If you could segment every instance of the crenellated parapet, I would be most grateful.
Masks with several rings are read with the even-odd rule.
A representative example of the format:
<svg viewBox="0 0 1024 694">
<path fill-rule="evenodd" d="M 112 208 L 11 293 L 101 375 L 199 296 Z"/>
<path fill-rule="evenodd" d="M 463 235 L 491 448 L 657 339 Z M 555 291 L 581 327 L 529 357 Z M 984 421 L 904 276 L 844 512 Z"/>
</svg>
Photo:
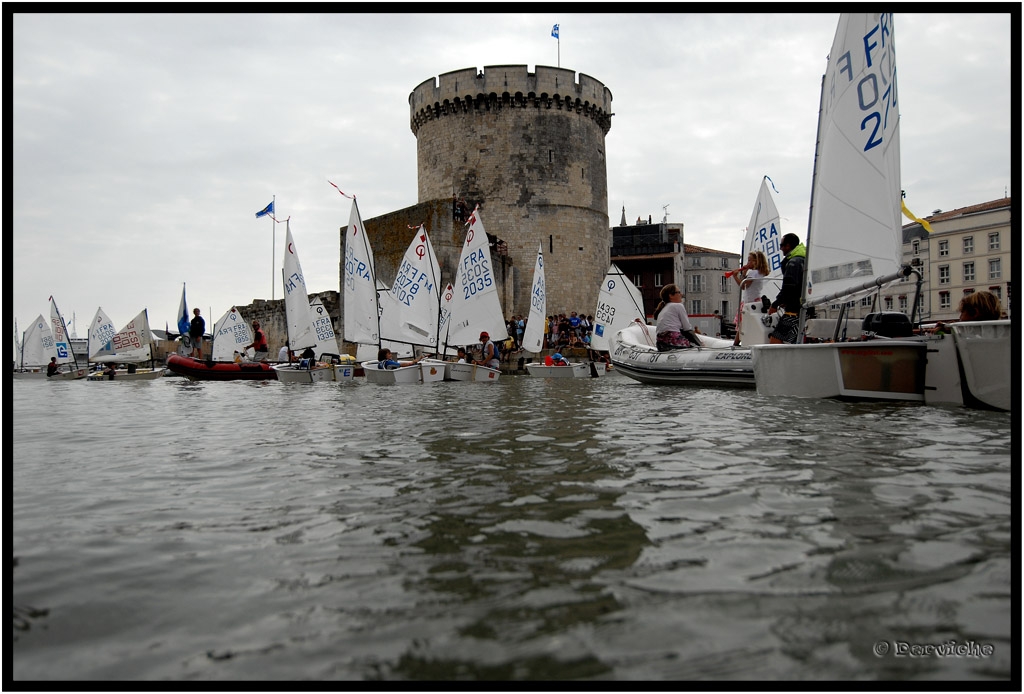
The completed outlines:
<svg viewBox="0 0 1024 694">
<path fill-rule="evenodd" d="M 429 79 L 417 86 L 409 97 L 412 132 L 417 135 L 421 125 L 444 116 L 481 111 L 489 112 L 510 109 L 556 110 L 576 113 L 593 120 L 606 136 L 611 126 L 611 91 L 599 81 L 585 74 L 571 70 L 546 66 L 537 66 L 535 72 L 529 72 L 526 65 L 488 66 L 478 72 L 476 68 L 468 68 L 445 73 L 436 78 Z"/>
</svg>

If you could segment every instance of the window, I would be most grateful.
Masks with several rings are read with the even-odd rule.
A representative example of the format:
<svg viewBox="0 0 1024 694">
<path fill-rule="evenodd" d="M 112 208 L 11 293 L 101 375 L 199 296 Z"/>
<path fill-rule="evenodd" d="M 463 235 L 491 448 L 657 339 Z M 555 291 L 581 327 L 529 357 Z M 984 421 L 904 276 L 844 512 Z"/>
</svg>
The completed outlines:
<svg viewBox="0 0 1024 694">
<path fill-rule="evenodd" d="M 906 295 L 902 295 L 898 297 L 899 303 L 899 310 L 905 314 L 907 312 L 908 302 Z"/>
<path fill-rule="evenodd" d="M 732 280 L 723 276 L 721 278 L 721 287 L 720 292 L 727 293 L 731 291 L 730 285 L 732 282 Z"/>
<path fill-rule="evenodd" d="M 1000 250 L 1000 243 L 999 232 L 991 232 L 988 236 L 989 251 Z"/>
<path fill-rule="evenodd" d="M 993 286 L 989 287 L 989 291 L 998 299 L 1002 300 L 1001 286 Z"/>
<path fill-rule="evenodd" d="M 691 267 L 698 268 L 703 267 L 702 257 L 691 257 Z"/>
<path fill-rule="evenodd" d="M 947 310 L 951 308 L 950 292 L 946 291 L 940 291 L 939 294 L 939 302 L 941 310 Z"/>
<path fill-rule="evenodd" d="M 867 307 L 871 306 L 873 301 L 872 296 L 868 295 L 861 298 L 860 303 L 861 307 Z"/>
<path fill-rule="evenodd" d="M 884 300 L 884 305 L 886 311 L 892 310 L 893 306 L 893 296 L 886 296 Z"/>
<path fill-rule="evenodd" d="M 1001 278 L 1001 258 L 994 258 L 989 260 L 989 279 L 997 279 Z"/>
<path fill-rule="evenodd" d="M 963 254 L 968 255 L 973 254 L 974 250 L 974 246 L 973 237 L 963 237 Z"/>
<path fill-rule="evenodd" d="M 916 239 L 912 242 L 912 250 L 914 255 L 918 255 L 920 250 L 920 241 Z"/>
<path fill-rule="evenodd" d="M 944 257 L 949 255 L 949 244 L 948 240 L 944 240 L 939 242 L 939 256 Z"/>
<path fill-rule="evenodd" d="M 663 286 L 662 275 L 661 273 L 655 273 L 654 281 L 655 287 L 659 287 Z"/>
<path fill-rule="evenodd" d="M 698 299 L 692 299 L 691 302 L 691 309 L 690 313 L 695 315 L 703 313 L 703 304 L 702 300 Z"/>
<path fill-rule="evenodd" d="M 943 265 L 938 267 L 939 273 L 939 284 L 950 284 L 950 269 L 948 265 Z"/>
<path fill-rule="evenodd" d="M 703 275 L 691 275 L 689 284 L 691 292 L 704 292 L 704 281 L 705 279 Z"/>
<path fill-rule="evenodd" d="M 730 265 L 730 262 L 728 258 L 721 258 L 721 263 L 720 265 L 721 269 L 729 269 Z"/>
<path fill-rule="evenodd" d="M 963 280 L 966 282 L 973 282 L 975 279 L 975 262 L 965 262 L 963 265 Z"/>
<path fill-rule="evenodd" d="M 638 288 L 643 288 L 642 277 L 640 274 L 635 274 L 633 280 L 634 285 Z"/>
</svg>

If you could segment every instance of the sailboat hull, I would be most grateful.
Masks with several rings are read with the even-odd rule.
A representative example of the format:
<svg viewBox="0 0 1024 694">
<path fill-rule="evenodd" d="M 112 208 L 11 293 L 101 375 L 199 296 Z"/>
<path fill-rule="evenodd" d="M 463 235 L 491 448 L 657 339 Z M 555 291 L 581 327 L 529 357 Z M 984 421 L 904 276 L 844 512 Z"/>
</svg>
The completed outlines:
<svg viewBox="0 0 1024 694">
<path fill-rule="evenodd" d="M 974 407 L 1011 411 L 1011 322 L 1007 320 L 956 323 L 951 325 L 957 353 L 964 405 Z"/>
<path fill-rule="evenodd" d="M 758 395 L 809 398 L 832 398 L 846 400 L 885 400 L 924 403 L 925 399 L 925 375 L 927 344 L 920 340 L 892 340 L 880 339 L 855 342 L 808 344 L 779 344 L 759 345 L 752 347 L 754 376 Z"/>
<path fill-rule="evenodd" d="M 68 371 L 62 371 L 52 376 L 47 377 L 45 366 L 38 370 L 17 371 L 13 372 L 13 378 L 21 380 L 55 380 L 59 381 L 66 380 L 76 380 L 84 378 L 88 375 L 87 369 L 81 368 Z"/>
<path fill-rule="evenodd" d="M 167 370 L 163 368 L 155 369 L 139 369 L 133 373 L 126 370 L 118 370 L 113 379 L 99 371 L 88 375 L 88 381 L 136 381 L 153 380 L 164 377 L 166 374 Z"/>
<path fill-rule="evenodd" d="M 448 375 L 446 380 L 457 381 L 488 382 L 497 382 L 501 373 L 500 370 L 480 365 L 463 363 L 450 363 L 445 365 Z"/>
<path fill-rule="evenodd" d="M 549 366 L 541 363 L 532 363 L 526 364 L 525 368 L 530 376 L 546 378 L 589 378 L 592 376 L 591 363 L 581 362 L 560 366 L 553 365 Z M 595 370 L 594 376 L 598 375 Z"/>
<path fill-rule="evenodd" d="M 304 366 L 300 363 L 275 364 L 272 368 L 276 373 L 277 380 L 286 383 L 314 383 L 326 381 L 334 381 L 334 366 L 330 364 L 315 364 L 311 366 Z"/>
<path fill-rule="evenodd" d="M 445 370 L 445 364 L 437 361 L 427 360 L 420 363 L 394 369 L 380 369 L 377 361 L 368 361 L 361 363 L 367 382 L 382 385 L 397 385 L 436 382 L 444 380 Z"/>
</svg>

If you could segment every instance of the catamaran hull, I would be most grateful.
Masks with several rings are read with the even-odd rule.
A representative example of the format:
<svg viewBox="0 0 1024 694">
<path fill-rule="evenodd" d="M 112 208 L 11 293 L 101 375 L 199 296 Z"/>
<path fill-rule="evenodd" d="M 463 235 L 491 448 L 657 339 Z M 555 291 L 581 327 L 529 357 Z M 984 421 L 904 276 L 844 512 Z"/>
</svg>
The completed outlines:
<svg viewBox="0 0 1024 694">
<path fill-rule="evenodd" d="M 203 360 L 171 353 L 167 359 L 167 368 L 173 372 L 193 380 L 214 380 L 218 381 L 239 380 L 276 380 L 277 372 L 273 369 L 271 364 L 264 362 L 246 362 L 240 363 L 220 361 Z"/>
<path fill-rule="evenodd" d="M 724 340 L 707 336 L 699 337 L 706 346 L 699 349 L 694 347 L 663 352 L 644 342 L 651 339 L 652 326 L 642 326 L 633 324 L 616 333 L 610 340 L 611 347 L 610 358 L 615 369 L 626 376 L 643 383 L 659 385 L 697 385 L 754 388 L 754 376 L 750 349 L 734 347 L 731 340 Z"/>
<path fill-rule="evenodd" d="M 865 341 L 811 344 L 779 344 L 759 345 L 752 347 L 754 376 L 758 395 L 809 398 L 830 398 L 846 400 L 884 400 L 925 403 L 925 369 L 927 361 L 927 343 L 922 340 L 900 340 L 878 339 Z"/>
</svg>

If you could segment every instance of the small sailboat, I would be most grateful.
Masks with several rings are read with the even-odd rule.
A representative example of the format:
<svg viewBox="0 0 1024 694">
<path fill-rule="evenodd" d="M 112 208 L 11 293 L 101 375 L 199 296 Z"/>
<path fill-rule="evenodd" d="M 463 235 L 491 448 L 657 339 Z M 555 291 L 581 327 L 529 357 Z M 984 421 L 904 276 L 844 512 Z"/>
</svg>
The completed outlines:
<svg viewBox="0 0 1024 694">
<path fill-rule="evenodd" d="M 57 359 L 57 363 L 63 368 L 50 378 L 75 380 L 85 378 L 88 374 L 88 368 L 78 366 L 76 357 L 71 347 L 65 322 L 60 313 L 54 300 L 51 295 L 50 299 L 51 319 L 51 328 L 53 340 L 53 346 Z"/>
<path fill-rule="evenodd" d="M 480 344 L 480 334 L 486 331 L 492 341 L 504 341 L 508 336 L 501 305 L 486 233 L 478 205 L 469 218 L 466 236 L 457 266 L 447 337 L 444 347 L 463 345 Z M 459 381 L 496 382 L 500 375 L 500 369 L 474 364 L 455 364 L 450 367 L 450 379 Z"/>
<path fill-rule="evenodd" d="M 286 221 L 286 241 L 282 273 L 285 296 L 285 304 L 288 338 L 292 350 L 297 353 L 311 347 L 315 349 L 318 344 L 305 280 L 298 257 L 297 250 L 290 229 L 290 224 Z M 334 380 L 334 369 L 332 364 L 314 358 L 301 359 L 295 363 L 280 363 L 273 366 L 278 380 L 287 383 L 313 383 L 328 380 Z"/>
<path fill-rule="evenodd" d="M 345 340 L 356 345 L 356 362 L 374 359 L 381 346 L 378 285 L 372 248 L 362 222 L 355 197 L 351 196 L 352 204 L 344 242 L 343 301 L 344 318 L 343 331 Z"/>
<path fill-rule="evenodd" d="M 400 265 L 394 281 L 388 291 L 381 294 L 380 329 L 381 345 L 401 354 L 403 350 L 393 345 L 404 345 L 410 355 L 418 348 L 438 352 L 440 310 L 442 299 L 440 291 L 440 266 L 425 227 L 417 228 Z M 395 369 L 380 369 L 378 360 L 368 360 L 362 365 L 368 381 L 381 384 L 396 383 L 424 383 L 443 380 L 446 366 L 443 362 L 432 359 Z"/>
<path fill-rule="evenodd" d="M 868 315 L 854 341 L 807 343 L 803 339 L 815 320 L 804 320 L 808 309 L 916 275 L 918 293 L 922 282 L 918 270 L 902 264 L 902 216 L 904 212 L 900 173 L 900 123 L 894 39 L 894 21 L 892 13 L 841 14 L 823 80 L 807 239 L 807 266 L 800 310 L 800 329 L 796 343 L 753 346 L 753 366 L 759 395 L 958 404 L 1003 409 L 1010 409 L 1010 322 L 964 323 L 950 336 L 912 335 L 913 316 L 893 312 Z M 972 360 L 969 335 L 989 333 L 980 343 L 988 357 Z M 986 371 L 972 369 L 980 361 L 988 362 Z"/>
<path fill-rule="evenodd" d="M 535 265 L 531 290 L 531 305 L 523 340 L 523 347 L 525 351 L 537 354 L 543 349 L 544 335 L 544 323 L 547 313 L 545 279 L 542 246 L 539 246 Z M 591 373 L 590 364 L 581 362 L 575 363 L 557 363 L 549 356 L 542 362 L 529 362 L 524 366 L 530 376 L 557 378 L 589 377 Z"/>
<path fill-rule="evenodd" d="M 314 296 L 310 303 L 310 309 L 317 341 L 315 351 L 322 361 L 331 363 L 334 370 L 334 381 L 351 381 L 355 374 L 356 362 L 351 356 L 340 354 L 337 338 L 330 315 L 318 296 Z"/>
<path fill-rule="evenodd" d="M 46 377 L 47 366 L 50 362 L 51 357 L 56 357 L 53 334 L 46 319 L 40 314 L 29 326 L 24 333 L 21 342 L 21 356 L 13 376 L 17 379 L 34 379 Z"/>
<path fill-rule="evenodd" d="M 211 351 L 211 356 L 214 361 L 233 362 L 237 356 L 243 353 L 247 345 L 252 344 L 254 337 L 252 330 L 248 322 L 242 316 L 236 307 L 232 306 L 215 322 L 213 330 L 213 343 Z"/>
<path fill-rule="evenodd" d="M 89 356 L 91 362 L 112 364 L 127 364 L 126 368 L 103 372 L 96 372 L 89 375 L 89 381 L 114 380 L 120 381 L 151 380 L 165 376 L 165 368 L 142 367 L 137 366 L 153 360 L 152 346 L 153 338 L 148 319 L 148 312 L 145 308 L 133 319 L 105 342 L 100 342 L 108 333 L 110 320 L 100 307 L 90 329 L 90 353 L 95 345 L 96 351 Z"/>
</svg>

